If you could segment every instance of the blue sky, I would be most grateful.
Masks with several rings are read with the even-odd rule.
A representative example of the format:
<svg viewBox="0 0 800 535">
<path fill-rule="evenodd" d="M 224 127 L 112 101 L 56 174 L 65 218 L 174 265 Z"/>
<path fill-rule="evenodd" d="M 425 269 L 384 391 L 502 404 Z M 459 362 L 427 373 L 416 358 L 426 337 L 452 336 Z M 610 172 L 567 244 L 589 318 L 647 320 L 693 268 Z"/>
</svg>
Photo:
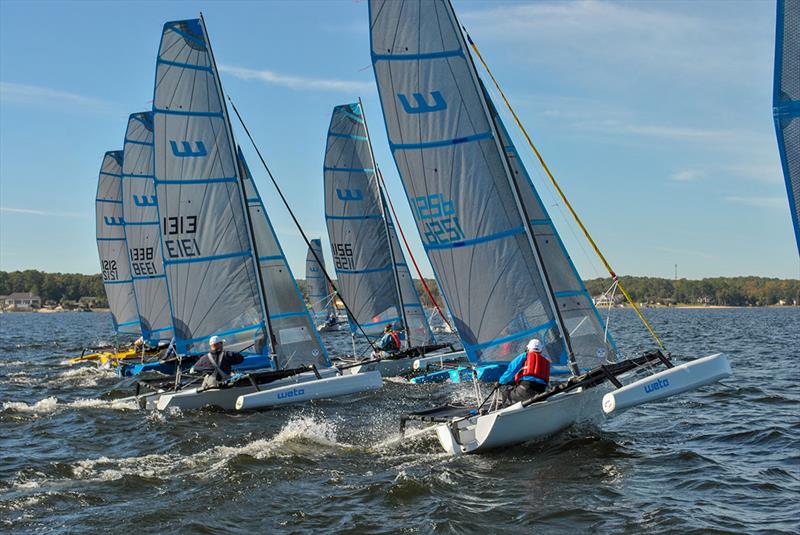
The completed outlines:
<svg viewBox="0 0 800 535">
<path fill-rule="evenodd" d="M 775 5 L 771 2 L 550 2 L 516 3 L 455 1 L 455 7 L 578 212 L 618 273 L 672 277 L 676 263 L 681 277 L 752 275 L 797 278 L 800 271 L 771 117 Z M 226 92 L 233 97 L 307 232 L 326 241 L 323 216 L 322 169 L 326 131 L 332 106 L 363 98 L 376 154 L 424 275 L 430 274 L 387 143 L 369 57 L 367 7 L 364 1 L 284 2 L 4 2 L 0 10 L 0 268 L 93 273 L 99 272 L 94 237 L 93 198 L 103 152 L 121 148 L 127 114 L 151 107 L 155 59 L 162 23 L 204 13 Z M 605 274 L 556 199 L 518 132 L 511 131 L 581 273 L 586 279 Z M 243 147 L 295 274 L 303 279 L 305 248 L 239 127 L 233 125 Z"/>
</svg>

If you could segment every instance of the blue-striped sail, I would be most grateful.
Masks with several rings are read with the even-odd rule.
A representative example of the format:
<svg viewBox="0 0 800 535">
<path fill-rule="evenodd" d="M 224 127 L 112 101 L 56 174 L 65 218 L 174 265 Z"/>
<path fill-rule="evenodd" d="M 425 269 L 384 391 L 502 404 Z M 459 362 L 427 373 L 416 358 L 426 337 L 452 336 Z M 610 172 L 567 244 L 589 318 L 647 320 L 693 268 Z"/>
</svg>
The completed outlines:
<svg viewBox="0 0 800 535">
<path fill-rule="evenodd" d="M 430 344 L 433 339 L 425 314 L 390 220 L 388 226 L 384 218 L 385 202 L 377 182 L 377 177 L 360 104 L 354 103 L 334 107 L 328 132 L 324 168 L 325 216 L 338 282 L 338 290 L 355 317 L 349 317 L 352 332 L 360 332 L 358 325 L 368 334 L 379 334 L 389 322 L 399 329 L 404 329 L 404 319 L 408 326 L 408 340 L 411 346 Z"/>
<path fill-rule="evenodd" d="M 232 350 L 246 350 L 259 354 L 269 354 L 269 344 L 263 301 L 239 173 L 235 147 L 220 82 L 202 19 L 167 22 L 164 26 L 157 61 L 154 100 L 155 178 L 163 255 L 177 348 L 181 352 L 200 353 L 208 351 L 208 338 L 213 335 L 223 336 Z"/>
<path fill-rule="evenodd" d="M 800 254 L 800 30 L 800 3 L 792 0 L 778 0 L 777 7 L 775 73 L 773 93 L 773 112 L 781 161 L 786 184 L 791 215 L 799 254 Z"/>
<path fill-rule="evenodd" d="M 576 365 L 585 369 L 611 356 L 593 308 L 586 306 L 587 297 L 553 227 L 521 166 L 507 157 L 514 150 L 481 85 L 450 3 L 445 1 L 392 1 L 370 0 L 371 53 L 390 144 L 422 241 L 469 358 L 474 362 L 509 361 L 524 350 L 527 341 L 534 336 L 544 341 L 546 355 L 566 365 L 568 335 L 581 339 L 572 343 Z"/>
<path fill-rule="evenodd" d="M 311 310 L 312 317 L 316 326 L 320 326 L 324 325 L 331 315 L 335 313 L 333 298 L 334 297 L 327 281 L 323 274 L 323 271 L 317 258 L 324 262 L 323 252 L 320 239 L 313 239 L 309 241 L 311 245 L 307 253 L 306 262 L 306 274 L 305 272 L 306 289 Z"/>
<path fill-rule="evenodd" d="M 141 112 L 130 115 L 124 142 L 124 158 L 122 170 L 122 205 L 130 266 L 143 338 L 151 345 L 156 345 L 160 341 L 170 341 L 173 335 L 172 323 L 162 258 L 159 228 L 159 221 L 153 172 L 153 112 Z"/>
<path fill-rule="evenodd" d="M 141 330 L 129 264 L 124 225 L 122 199 L 122 177 L 123 151 L 110 151 L 105 153 L 99 175 L 95 206 L 96 210 L 96 236 L 102 276 L 115 331 L 124 334 L 140 334 Z"/>
<path fill-rule="evenodd" d="M 244 191 L 250 216 L 262 283 L 266 297 L 272 330 L 276 337 L 275 355 L 281 368 L 292 368 L 311 364 L 329 366 L 328 357 L 276 235 L 243 154 L 239 147 L 238 152 Z"/>
</svg>

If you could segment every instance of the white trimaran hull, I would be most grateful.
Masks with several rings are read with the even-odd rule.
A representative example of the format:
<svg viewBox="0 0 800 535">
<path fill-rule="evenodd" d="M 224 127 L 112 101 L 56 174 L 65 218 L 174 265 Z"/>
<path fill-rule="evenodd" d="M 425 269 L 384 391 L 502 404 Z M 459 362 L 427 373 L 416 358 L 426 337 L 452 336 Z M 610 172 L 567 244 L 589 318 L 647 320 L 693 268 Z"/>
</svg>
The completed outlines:
<svg viewBox="0 0 800 535">
<path fill-rule="evenodd" d="M 384 359 L 345 369 L 343 373 L 359 374 L 374 371 L 380 372 L 383 377 L 393 377 L 420 369 L 424 369 L 427 364 L 432 363 L 441 364 L 447 362 L 467 358 L 464 350 L 458 351 L 432 352 L 423 357 L 415 356 L 410 356 L 405 358 L 393 359 Z"/>
<path fill-rule="evenodd" d="M 226 388 L 192 388 L 174 393 L 151 394 L 140 397 L 140 404 L 148 409 L 165 410 L 172 408 L 188 410 L 211 406 L 227 410 L 241 410 L 280 405 L 299 403 L 312 400 L 336 397 L 364 391 L 375 390 L 382 387 L 381 375 L 376 372 L 353 375 L 338 375 L 334 368 L 320 370 L 321 380 L 312 372 L 307 372 L 254 387 L 250 384 Z M 247 398 L 242 404 L 237 403 L 240 398 Z"/>
<path fill-rule="evenodd" d="M 613 391 L 613 386 L 608 383 L 586 389 L 579 389 L 554 396 L 544 401 L 524 407 L 521 402 L 487 414 L 437 425 L 435 431 L 442 446 L 449 454 L 478 453 L 491 449 L 542 439 L 582 421 L 599 421 L 609 414 L 690 391 L 712 383 L 730 375 L 731 371 L 727 358 L 721 354 L 716 354 L 673 367 Z"/>
</svg>

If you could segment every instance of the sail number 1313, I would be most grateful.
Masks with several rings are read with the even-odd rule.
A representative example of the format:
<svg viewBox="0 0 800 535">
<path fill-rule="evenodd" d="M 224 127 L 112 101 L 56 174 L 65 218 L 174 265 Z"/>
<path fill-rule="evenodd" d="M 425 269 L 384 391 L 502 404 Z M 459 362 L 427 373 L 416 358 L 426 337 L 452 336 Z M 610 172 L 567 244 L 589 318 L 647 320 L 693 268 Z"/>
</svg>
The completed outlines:
<svg viewBox="0 0 800 535">
<path fill-rule="evenodd" d="M 177 216 L 175 217 L 166 217 L 162 218 L 162 233 L 164 237 L 164 245 L 166 256 L 170 258 L 179 258 L 196 257 L 202 255 L 195 237 L 197 230 L 197 216 Z"/>
</svg>

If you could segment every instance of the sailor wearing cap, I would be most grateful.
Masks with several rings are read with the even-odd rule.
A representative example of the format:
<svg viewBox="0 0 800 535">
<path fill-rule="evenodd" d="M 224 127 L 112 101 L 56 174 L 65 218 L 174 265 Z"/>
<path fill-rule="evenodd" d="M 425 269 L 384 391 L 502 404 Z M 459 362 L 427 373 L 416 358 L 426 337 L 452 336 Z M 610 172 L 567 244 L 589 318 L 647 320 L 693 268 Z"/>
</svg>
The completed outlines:
<svg viewBox="0 0 800 535">
<path fill-rule="evenodd" d="M 220 336 L 212 336 L 209 340 L 210 351 L 196 362 L 190 371 L 192 373 L 206 374 L 203 383 L 203 388 L 212 388 L 218 386 L 220 382 L 226 381 L 230 376 L 232 372 L 232 366 L 243 362 L 245 357 L 241 354 L 222 350 L 225 341 Z"/>
<path fill-rule="evenodd" d="M 539 339 L 531 339 L 527 346 L 527 352 L 519 355 L 510 363 L 506 371 L 500 378 L 499 383 L 505 402 L 509 404 L 528 399 L 546 390 L 550 379 L 550 359 L 542 353 L 542 345 Z"/>
</svg>

